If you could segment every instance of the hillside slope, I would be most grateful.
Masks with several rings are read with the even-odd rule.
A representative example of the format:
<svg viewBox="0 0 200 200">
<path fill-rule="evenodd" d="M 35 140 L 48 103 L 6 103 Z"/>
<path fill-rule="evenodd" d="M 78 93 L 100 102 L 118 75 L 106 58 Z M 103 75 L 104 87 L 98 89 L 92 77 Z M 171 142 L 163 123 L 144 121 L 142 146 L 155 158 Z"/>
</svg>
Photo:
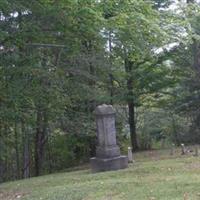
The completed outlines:
<svg viewBox="0 0 200 200">
<path fill-rule="evenodd" d="M 71 172 L 61 173 L 33 178 L 26 180 L 11 182 L 0 185 L 0 200 L 13 200 L 17 199 L 24 200 L 200 200 L 200 157 L 186 156 L 185 157 L 161 158 L 156 157 L 139 159 L 134 165 L 130 165 L 128 169 L 117 171 L 93 174 L 88 170 L 90 169 Z"/>
</svg>

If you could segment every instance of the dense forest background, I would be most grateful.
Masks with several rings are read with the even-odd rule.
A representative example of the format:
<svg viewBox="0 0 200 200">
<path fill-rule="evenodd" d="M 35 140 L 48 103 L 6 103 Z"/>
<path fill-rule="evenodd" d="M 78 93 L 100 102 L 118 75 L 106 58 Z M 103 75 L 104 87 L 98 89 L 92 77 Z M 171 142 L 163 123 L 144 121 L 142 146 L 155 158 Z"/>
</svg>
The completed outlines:
<svg viewBox="0 0 200 200">
<path fill-rule="evenodd" d="M 58 0 L 0 0 L 0 182 L 50 173 L 87 162 L 89 158 L 95 154 L 96 130 L 93 112 L 96 106 L 104 103 L 113 105 L 117 112 L 117 137 L 122 151 L 126 151 L 128 144 L 135 151 L 156 148 L 167 148 L 173 143 L 180 145 L 181 143 L 192 144 L 200 142 L 200 25 L 200 7 L 198 2 L 190 1 L 156 0 L 152 1 L 144 0 Z"/>
</svg>

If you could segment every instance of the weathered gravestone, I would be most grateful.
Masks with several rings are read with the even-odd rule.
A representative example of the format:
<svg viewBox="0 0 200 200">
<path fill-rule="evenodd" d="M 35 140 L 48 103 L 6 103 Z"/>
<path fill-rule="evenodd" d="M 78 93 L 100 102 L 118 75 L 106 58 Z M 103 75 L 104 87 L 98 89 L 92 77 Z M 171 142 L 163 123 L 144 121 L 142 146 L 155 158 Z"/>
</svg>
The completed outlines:
<svg viewBox="0 0 200 200">
<path fill-rule="evenodd" d="M 112 106 L 103 104 L 103 105 L 98 106 L 95 110 L 96 119 L 97 131 L 98 144 L 96 148 L 96 157 L 90 159 L 92 171 L 95 172 L 112 170 L 116 170 L 126 168 L 128 165 L 128 161 L 127 156 L 121 156 L 120 154 L 120 150 L 116 142 L 116 138 L 115 119 L 115 112 Z"/>
<path fill-rule="evenodd" d="M 181 144 L 181 155 L 185 155 L 186 153 L 186 149 L 184 144 Z"/>
<path fill-rule="evenodd" d="M 134 159 L 133 161 L 133 157 L 132 148 L 130 147 L 128 147 L 128 161 L 129 163 L 133 163 Z"/>
</svg>

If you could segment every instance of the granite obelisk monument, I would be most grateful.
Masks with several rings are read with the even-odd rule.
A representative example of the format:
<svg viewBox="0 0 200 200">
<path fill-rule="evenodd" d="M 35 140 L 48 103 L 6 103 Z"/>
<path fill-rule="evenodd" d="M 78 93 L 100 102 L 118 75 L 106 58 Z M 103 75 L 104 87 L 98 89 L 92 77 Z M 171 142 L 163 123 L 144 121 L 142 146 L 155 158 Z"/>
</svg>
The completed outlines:
<svg viewBox="0 0 200 200">
<path fill-rule="evenodd" d="M 115 117 L 115 111 L 112 106 L 113 105 L 107 105 L 103 104 L 103 105 L 98 106 L 95 110 L 97 130 L 97 134 L 98 144 L 96 148 L 96 157 L 90 159 L 92 171 L 94 172 L 105 171 L 122 169 L 127 168 L 128 164 L 128 160 L 127 156 L 124 156 L 120 155 L 120 150 L 117 144 L 116 139 Z"/>
</svg>

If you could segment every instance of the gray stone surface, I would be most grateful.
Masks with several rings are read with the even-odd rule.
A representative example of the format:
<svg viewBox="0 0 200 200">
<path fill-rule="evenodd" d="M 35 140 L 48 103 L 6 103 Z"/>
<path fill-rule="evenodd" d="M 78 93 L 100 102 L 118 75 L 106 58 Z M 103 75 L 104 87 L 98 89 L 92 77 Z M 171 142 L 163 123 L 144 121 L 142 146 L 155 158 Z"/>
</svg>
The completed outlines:
<svg viewBox="0 0 200 200">
<path fill-rule="evenodd" d="M 123 169 L 127 168 L 128 164 L 126 163 L 128 163 L 127 156 L 117 156 L 119 157 L 107 158 L 100 158 L 94 157 L 96 158 L 91 158 L 90 163 L 91 161 L 92 171 L 95 172 L 105 171 L 116 170 Z"/>
<path fill-rule="evenodd" d="M 127 167 L 128 165 L 128 160 L 127 156 L 121 156 L 119 147 L 117 145 L 116 139 L 115 118 L 115 112 L 112 106 L 103 104 L 103 105 L 98 106 L 95 110 L 97 130 L 97 134 L 98 144 L 96 148 L 96 156 L 95 158 L 91 158 L 91 163 L 92 171 L 94 172 L 103 171 L 114 170 L 123 169 Z"/>
<path fill-rule="evenodd" d="M 128 161 L 129 163 L 133 163 L 134 159 L 133 161 L 133 157 L 132 148 L 130 147 L 128 147 Z"/>
<path fill-rule="evenodd" d="M 184 144 L 181 144 L 181 155 L 185 155 L 186 153 L 186 149 Z"/>
</svg>

